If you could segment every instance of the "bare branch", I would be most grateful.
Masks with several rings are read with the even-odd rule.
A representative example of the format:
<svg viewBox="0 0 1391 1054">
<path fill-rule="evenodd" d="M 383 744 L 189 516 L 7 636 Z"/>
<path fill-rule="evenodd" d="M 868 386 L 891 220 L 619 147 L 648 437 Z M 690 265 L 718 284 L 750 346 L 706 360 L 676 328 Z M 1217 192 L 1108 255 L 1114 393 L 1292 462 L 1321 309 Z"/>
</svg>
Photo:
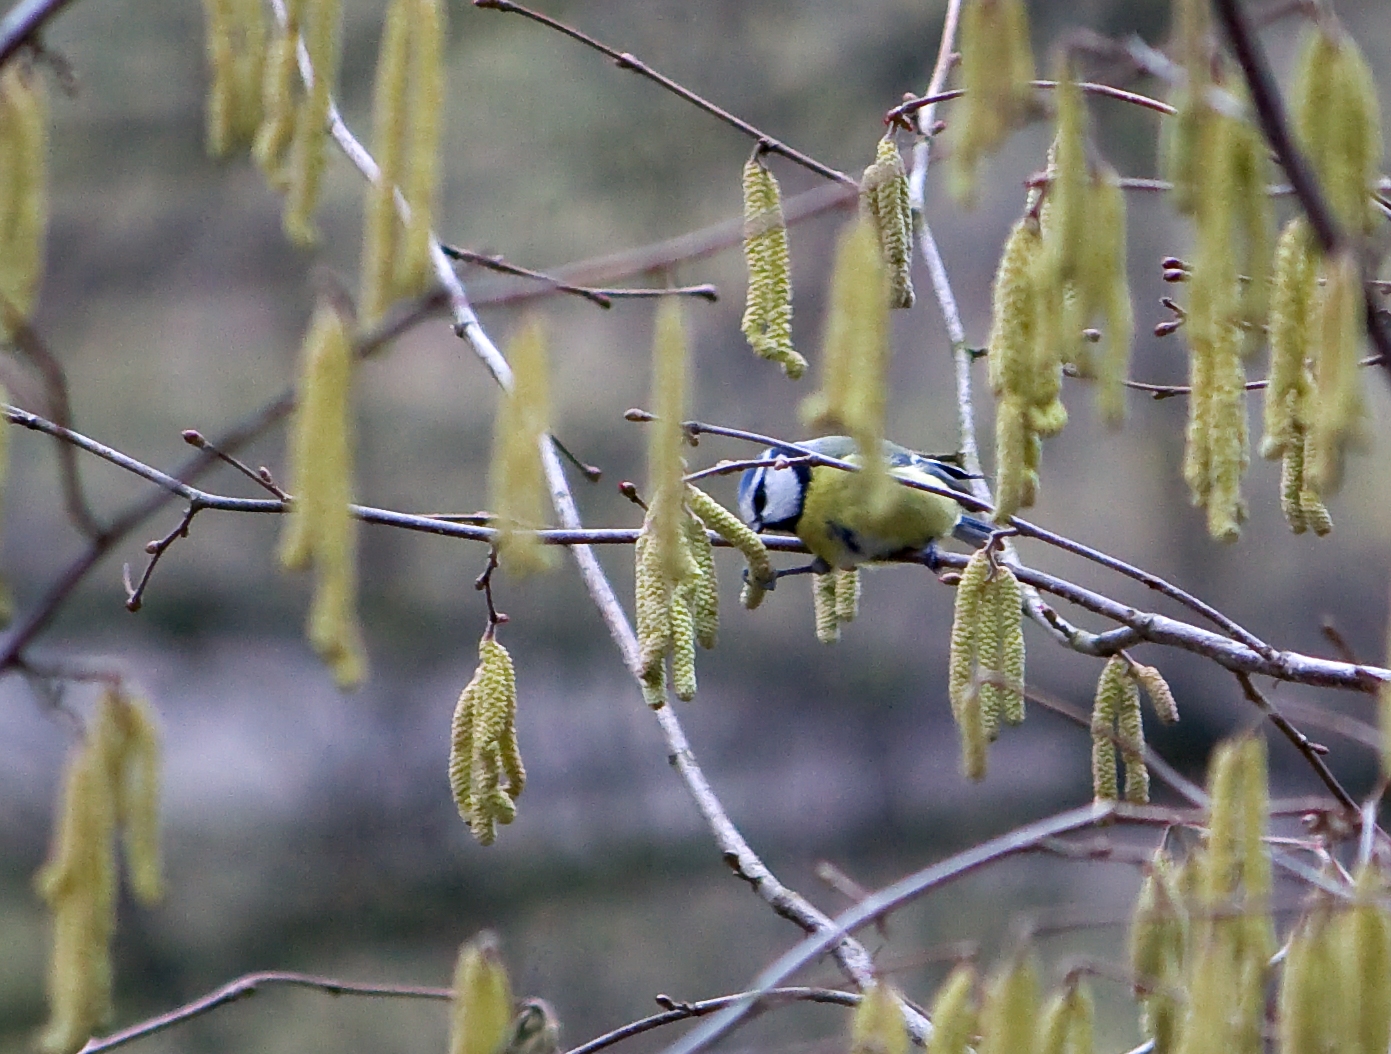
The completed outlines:
<svg viewBox="0 0 1391 1054">
<path fill-rule="evenodd" d="M 764 151 L 778 154 L 825 178 L 841 183 L 858 187 L 858 183 L 851 177 L 819 162 L 807 155 L 790 147 L 654 70 L 629 53 L 620 52 L 566 24 L 509 0 L 474 0 L 475 7 L 519 14 L 559 32 L 609 57 L 621 69 L 630 70 L 651 80 L 665 89 L 738 130 L 760 144 Z"/>
<path fill-rule="evenodd" d="M 390 998 L 449 1000 L 454 996 L 451 988 L 354 983 L 306 974 L 283 971 L 267 971 L 244 975 L 203 996 L 166 1013 L 107 1036 L 89 1040 L 78 1054 L 98 1054 L 158 1033 L 254 994 L 267 987 L 284 986 L 307 988 L 336 996 L 347 995 Z"/>
</svg>

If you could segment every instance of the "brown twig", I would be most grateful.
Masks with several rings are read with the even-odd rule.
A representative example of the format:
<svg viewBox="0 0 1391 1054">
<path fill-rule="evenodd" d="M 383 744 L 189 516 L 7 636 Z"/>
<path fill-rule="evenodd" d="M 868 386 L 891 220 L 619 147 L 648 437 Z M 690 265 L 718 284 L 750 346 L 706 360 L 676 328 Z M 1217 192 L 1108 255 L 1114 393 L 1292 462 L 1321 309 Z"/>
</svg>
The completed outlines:
<svg viewBox="0 0 1391 1054">
<path fill-rule="evenodd" d="M 858 187 L 858 183 L 851 177 L 834 169 L 787 145 L 654 70 L 629 53 L 617 51 L 567 24 L 508 0 L 474 0 L 474 7 L 518 14 L 548 27 L 609 57 L 619 68 L 633 71 L 738 130 L 763 145 L 763 151 L 778 154 L 829 180 Z"/>
<path fill-rule="evenodd" d="M 441 243 L 441 250 L 447 257 L 502 273 L 546 283 L 555 290 L 579 296 L 606 309 L 610 308 L 614 298 L 651 298 L 667 296 L 684 296 L 701 298 L 713 302 L 718 301 L 718 289 L 712 284 L 665 288 L 597 289 L 568 283 L 552 275 L 508 263 L 500 255 L 479 253 Z"/>
<path fill-rule="evenodd" d="M 496 545 L 489 548 L 488 560 L 484 570 L 474 582 L 474 589 L 484 593 L 488 612 L 488 625 L 486 633 L 487 638 L 492 638 L 495 627 L 509 621 L 509 616 L 496 610 L 492 590 L 492 575 L 499 568 L 498 551 Z"/>
<path fill-rule="evenodd" d="M 694 1002 L 678 1001 L 662 994 L 655 997 L 660 1006 L 666 1007 L 664 1012 L 630 1023 L 569 1050 L 566 1054 L 594 1054 L 622 1041 L 671 1023 L 710 1015 L 745 997 L 749 993 L 740 993 Z M 861 998 L 857 993 L 841 991 L 836 989 L 804 987 L 787 987 L 769 991 L 764 1008 L 771 1009 L 799 1002 L 828 1003 L 852 1008 L 858 1006 Z"/>
<path fill-rule="evenodd" d="M 190 503 L 177 526 L 164 537 L 147 543 L 145 550 L 151 557 L 138 583 L 132 586 L 129 563 L 123 565 L 123 582 L 127 595 L 125 606 L 132 613 L 139 611 L 142 606 L 144 593 L 158 563 L 164 554 L 178 539 L 187 537 L 192 520 L 203 507 L 196 503 Z"/>
<path fill-rule="evenodd" d="M 244 463 L 219 449 L 195 429 L 187 429 L 181 434 L 184 441 L 196 449 L 207 451 L 265 489 L 280 501 L 289 500 L 289 495 L 275 484 L 267 468 L 254 471 Z"/>
<path fill-rule="evenodd" d="M 0 672 L 13 668 L 27 646 L 47 627 L 69 595 L 106 554 L 132 531 L 176 496 L 191 497 L 177 490 L 162 487 L 153 494 L 128 506 L 62 571 L 37 604 L 11 632 L 0 650 Z M 447 308 L 449 299 L 438 289 L 392 314 L 378 327 L 355 341 L 354 350 L 359 359 L 369 357 L 407 330 Z M 289 388 L 221 436 L 214 444 L 218 450 L 229 454 L 245 446 L 288 415 L 295 405 L 295 391 Z M 176 482 L 191 482 L 219 461 L 207 450 L 201 450 L 169 477 Z M 11 422 L 32 427 L 33 416 L 13 408 L 6 414 Z"/>
<path fill-rule="evenodd" d="M 1078 86 L 1085 94 L 1109 98 L 1139 106 L 1172 117 L 1176 112 L 1174 107 L 1157 99 L 1104 84 L 1082 81 Z M 884 117 L 884 124 L 896 124 L 902 118 L 924 107 L 961 98 L 967 93 L 964 89 L 952 89 L 909 99 L 888 111 Z M 1047 90 L 1057 88 L 1057 82 L 1050 80 L 1036 80 L 1031 82 L 1033 87 Z"/>
<path fill-rule="evenodd" d="M 7 330 L 12 344 L 42 375 L 49 414 L 63 427 L 70 427 L 73 420 L 65 371 L 35 330 L 4 296 L 0 296 L 0 318 L 4 323 L 0 330 Z M 90 540 L 98 539 L 105 530 L 92 511 L 84 493 L 74 451 L 70 446 L 60 443 L 57 450 L 61 486 L 69 519 L 78 530 Z"/>
<path fill-rule="evenodd" d="M 257 993 L 263 988 L 280 985 L 312 989 L 336 996 L 347 995 L 375 997 L 424 999 L 447 1001 L 454 996 L 451 988 L 354 983 L 288 971 L 263 971 L 244 975 L 203 996 L 166 1013 L 106 1036 L 89 1040 L 78 1054 L 98 1054 L 155 1034 Z"/>
<path fill-rule="evenodd" d="M 1338 781 L 1326 764 L 1324 757 L 1328 752 L 1326 747 L 1312 742 L 1286 718 L 1275 707 L 1256 687 L 1247 673 L 1234 671 L 1245 697 L 1266 715 L 1269 720 L 1294 746 L 1305 759 L 1332 794 L 1354 816 L 1360 816 L 1360 805 Z"/>
</svg>

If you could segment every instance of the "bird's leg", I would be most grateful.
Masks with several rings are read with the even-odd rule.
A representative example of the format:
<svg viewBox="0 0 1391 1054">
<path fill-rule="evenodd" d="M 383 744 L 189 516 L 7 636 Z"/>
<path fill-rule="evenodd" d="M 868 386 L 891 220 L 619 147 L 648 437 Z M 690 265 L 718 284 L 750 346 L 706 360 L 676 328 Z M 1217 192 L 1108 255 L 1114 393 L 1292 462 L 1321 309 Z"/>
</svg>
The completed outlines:
<svg viewBox="0 0 1391 1054">
<path fill-rule="evenodd" d="M 785 577 L 808 574 L 826 574 L 833 568 L 818 556 L 812 563 L 790 568 L 775 570 L 773 581 L 764 587 L 771 592 L 776 586 L 778 580 Z M 745 582 L 750 578 L 747 567 L 743 573 Z"/>
</svg>

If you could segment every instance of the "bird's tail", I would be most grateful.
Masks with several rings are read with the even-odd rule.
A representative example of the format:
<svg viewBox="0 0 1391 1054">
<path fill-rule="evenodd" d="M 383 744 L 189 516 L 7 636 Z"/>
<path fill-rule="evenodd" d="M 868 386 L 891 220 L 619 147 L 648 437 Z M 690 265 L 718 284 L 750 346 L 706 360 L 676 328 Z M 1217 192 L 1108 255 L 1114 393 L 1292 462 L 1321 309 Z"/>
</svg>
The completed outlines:
<svg viewBox="0 0 1391 1054">
<path fill-rule="evenodd" d="M 979 548 L 985 545 L 996 528 L 990 524 L 966 515 L 961 515 L 953 529 L 952 534 L 955 539 L 974 548 Z"/>
</svg>

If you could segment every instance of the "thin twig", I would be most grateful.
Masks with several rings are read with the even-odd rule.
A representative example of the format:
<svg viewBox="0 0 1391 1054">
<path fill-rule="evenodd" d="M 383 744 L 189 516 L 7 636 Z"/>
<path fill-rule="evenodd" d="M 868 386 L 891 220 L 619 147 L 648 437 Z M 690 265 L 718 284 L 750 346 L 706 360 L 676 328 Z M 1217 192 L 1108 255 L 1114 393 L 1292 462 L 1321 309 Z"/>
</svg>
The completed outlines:
<svg viewBox="0 0 1391 1054">
<path fill-rule="evenodd" d="M 182 434 L 183 440 L 196 449 L 206 450 L 222 461 L 266 490 L 279 500 L 289 500 L 289 495 L 274 483 L 267 470 L 263 468 L 259 471 L 255 471 L 238 459 L 220 450 L 210 442 L 196 429 L 187 429 Z"/>
<path fill-rule="evenodd" d="M 143 604 L 143 596 L 155 569 L 165 552 L 180 538 L 186 538 L 192 521 L 203 506 L 192 502 L 186 510 L 177 526 L 162 538 L 147 543 L 146 552 L 151 556 L 138 583 L 132 585 L 129 564 L 123 565 L 123 583 L 127 592 L 126 609 L 133 613 L 139 611 Z"/>
<path fill-rule="evenodd" d="M 60 363 L 51 353 L 38 333 L 4 296 L 0 294 L 0 331 L 8 331 L 10 341 L 19 352 L 35 366 L 42 376 L 49 414 L 61 425 L 68 428 L 73 422 L 66 375 Z M 78 530 L 90 540 L 100 537 L 104 529 L 92 511 L 84 493 L 79 470 L 72 448 L 60 443 L 57 452 L 61 487 L 69 519 Z"/>
<path fill-rule="evenodd" d="M 1265 714 L 1270 721 L 1295 747 L 1338 801 L 1354 816 L 1360 816 L 1360 803 L 1350 795 L 1328 768 L 1323 755 L 1327 753 L 1327 748 L 1313 743 L 1286 718 L 1275 707 L 1256 687 L 1248 674 L 1236 671 L 1236 676 L 1246 698 Z"/>
<path fill-rule="evenodd" d="M 1307 159 L 1296 145 L 1274 76 L 1238 0 L 1212 0 L 1215 10 L 1247 85 L 1263 134 L 1291 183 L 1324 255 L 1331 256 L 1347 243 Z M 1367 331 L 1381 358 L 1381 364 L 1391 377 L 1391 335 L 1381 323 L 1373 290 L 1364 286 Z"/>
<path fill-rule="evenodd" d="M 357 983 L 287 971 L 265 971 L 244 975 L 189 1003 L 126 1029 L 88 1041 L 78 1054 L 98 1054 L 163 1031 L 231 1003 L 255 994 L 263 988 L 279 985 L 312 989 L 336 996 L 345 995 L 394 998 L 409 998 L 447 1001 L 453 997 L 452 989 L 444 988 Z"/>
<path fill-rule="evenodd" d="M 854 179 L 785 144 L 656 71 L 629 53 L 617 51 L 567 24 L 508 0 L 474 0 L 474 7 L 518 14 L 548 27 L 609 57 L 620 68 L 635 72 L 731 126 L 762 145 L 764 151 L 778 154 L 825 178 L 844 184 L 859 186 Z"/>
<path fill-rule="evenodd" d="M 1172 117 L 1176 112 L 1174 107 L 1157 99 L 1104 84 L 1089 82 L 1080 82 L 1077 86 L 1086 94 L 1109 98 L 1139 106 Z M 965 88 L 932 92 L 920 97 L 906 100 L 885 113 L 884 124 L 896 124 L 902 118 L 922 108 L 961 98 L 966 94 Z M 1050 80 L 1035 80 L 1031 82 L 1033 87 L 1048 90 L 1057 88 L 1057 82 Z"/>
<path fill-rule="evenodd" d="M 678 1021 L 707 1016 L 746 997 L 749 993 L 739 993 L 693 1002 L 675 1001 L 663 996 L 657 996 L 658 1004 L 671 1007 L 665 1011 L 630 1023 L 569 1050 L 566 1054 L 594 1054 L 629 1038 Z M 764 1007 L 771 1009 L 800 1002 L 828 1003 L 852 1008 L 859 1005 L 861 998 L 858 994 L 834 989 L 806 987 L 784 987 L 769 992 Z"/>
<path fill-rule="evenodd" d="M 473 252 L 442 243 L 441 249 L 447 257 L 506 274 L 522 277 L 549 284 L 554 290 L 579 296 L 607 309 L 611 307 L 613 299 L 620 298 L 638 299 L 671 296 L 697 297 L 715 303 L 718 299 L 718 289 L 712 284 L 660 288 L 598 289 L 570 284 L 552 275 L 506 262 L 500 255 Z"/>
<path fill-rule="evenodd" d="M 725 1035 L 746 1018 L 766 994 L 825 951 L 838 939 L 892 912 L 908 902 L 980 868 L 1032 848 L 1044 839 L 1138 813 L 1133 807 L 1121 807 L 1111 803 L 1094 803 L 1020 827 L 915 873 L 879 891 L 835 918 L 831 931 L 806 938 L 760 974 L 751 986 L 754 990 L 666 1049 L 665 1054 L 695 1054 Z"/>
</svg>

